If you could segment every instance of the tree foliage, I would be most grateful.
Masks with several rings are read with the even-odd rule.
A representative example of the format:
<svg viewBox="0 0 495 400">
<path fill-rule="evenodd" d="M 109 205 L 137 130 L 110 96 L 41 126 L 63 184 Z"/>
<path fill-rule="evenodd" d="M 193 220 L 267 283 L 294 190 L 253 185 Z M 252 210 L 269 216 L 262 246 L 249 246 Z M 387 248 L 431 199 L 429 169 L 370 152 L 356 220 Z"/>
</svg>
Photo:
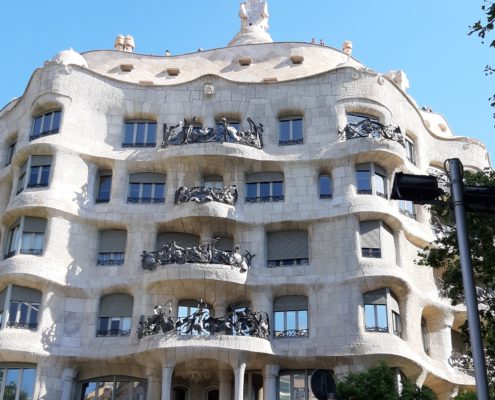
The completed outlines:
<svg viewBox="0 0 495 400">
<path fill-rule="evenodd" d="M 471 252 L 472 265 L 476 284 L 482 333 L 487 361 L 487 366 L 491 388 L 495 388 L 495 214 L 483 214 L 467 213 L 467 227 Z M 443 288 L 445 293 L 454 305 L 464 301 L 464 294 L 460 260 L 458 254 L 457 231 L 451 227 L 446 229 L 444 233 L 428 247 L 424 251 L 420 252 L 418 264 L 438 269 L 442 272 Z M 484 172 L 472 173 L 466 172 L 464 178 L 465 184 L 472 186 L 488 186 L 495 187 L 495 171 L 486 171 Z M 439 215 L 444 220 L 451 214 L 449 201 L 434 207 L 433 213 Z M 466 320 L 462 328 L 464 339 L 469 345 L 468 334 L 468 325 Z"/>
<path fill-rule="evenodd" d="M 365 371 L 349 374 L 341 381 L 337 383 L 337 391 L 339 400 L 436 400 L 435 394 L 426 388 L 420 388 L 409 382 L 404 382 L 402 393 L 398 393 L 394 371 L 390 368 L 382 361 L 376 365 L 371 367 Z"/>
<path fill-rule="evenodd" d="M 483 18 L 477 21 L 470 28 L 469 35 L 475 34 L 480 37 L 483 44 L 485 40 L 494 28 L 495 18 L 495 4 L 493 1 L 485 0 L 484 1 L 481 8 L 484 15 Z M 485 75 L 489 75 L 494 74 L 495 70 L 491 65 L 486 65 L 485 70 Z M 495 94 L 489 98 L 492 107 L 495 107 Z M 495 47 L 495 38 L 490 43 L 490 47 Z"/>
</svg>

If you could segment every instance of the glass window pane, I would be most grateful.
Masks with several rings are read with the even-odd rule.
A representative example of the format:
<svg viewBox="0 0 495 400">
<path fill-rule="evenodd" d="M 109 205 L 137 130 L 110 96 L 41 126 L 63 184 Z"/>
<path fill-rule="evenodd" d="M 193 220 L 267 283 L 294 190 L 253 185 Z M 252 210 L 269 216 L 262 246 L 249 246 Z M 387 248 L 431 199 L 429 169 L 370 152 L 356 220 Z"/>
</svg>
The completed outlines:
<svg viewBox="0 0 495 400">
<path fill-rule="evenodd" d="M 358 191 L 371 191 L 371 180 L 370 171 L 357 171 L 356 175 L 357 183 L 357 187 Z"/>
<path fill-rule="evenodd" d="M 293 374 L 293 399 L 296 400 L 306 400 L 306 396 L 305 395 L 306 391 L 305 380 L 305 374 L 303 373 Z"/>
<path fill-rule="evenodd" d="M 35 303 L 34 302 L 31 306 L 31 310 L 30 314 L 29 321 L 28 321 L 30 325 L 36 325 L 38 322 L 39 306 L 40 308 L 39 304 Z"/>
<path fill-rule="evenodd" d="M 58 132 L 60 127 L 61 113 L 60 109 L 59 111 L 55 111 L 53 114 L 53 117 L 52 130 Z"/>
<path fill-rule="evenodd" d="M 284 331 L 285 329 L 284 312 L 275 312 L 275 331 Z"/>
<path fill-rule="evenodd" d="M 141 144 L 145 143 L 145 131 L 146 123 L 138 123 L 137 125 L 136 138 L 135 143 L 137 144 Z"/>
<path fill-rule="evenodd" d="M 147 141 L 145 141 L 149 144 L 156 143 L 156 124 L 154 123 L 150 123 L 148 124 Z"/>
<path fill-rule="evenodd" d="M 270 183 L 268 182 L 264 182 L 260 183 L 260 196 L 261 198 L 265 198 L 270 196 Z"/>
<path fill-rule="evenodd" d="M 19 322 L 23 323 L 27 322 L 28 311 L 29 309 L 29 304 L 24 302 L 20 304 L 20 313 Z"/>
<path fill-rule="evenodd" d="M 140 197 L 140 186 L 142 186 L 138 183 L 130 183 L 130 186 L 129 197 L 136 199 Z"/>
<path fill-rule="evenodd" d="M 9 322 L 13 323 L 16 322 L 17 316 L 18 304 L 19 303 L 15 301 L 11 301 L 10 305 L 9 314 Z"/>
<path fill-rule="evenodd" d="M 118 318 L 111 318 L 111 322 L 110 329 L 113 331 L 120 330 L 120 322 L 121 322 L 120 318 L 116 317 Z"/>
<path fill-rule="evenodd" d="M 98 391 L 98 400 L 112 400 L 113 398 L 113 391 L 114 383 L 112 382 L 106 382 L 102 383 L 100 388 Z"/>
<path fill-rule="evenodd" d="M 146 383 L 144 382 L 134 382 L 133 385 L 133 393 L 132 400 L 145 400 L 146 398 Z"/>
<path fill-rule="evenodd" d="M 273 182 L 272 185 L 272 196 L 276 197 L 281 196 L 283 196 L 283 182 Z"/>
<path fill-rule="evenodd" d="M 40 167 L 36 166 L 37 167 L 31 167 L 28 184 L 29 186 L 33 186 L 37 185 Z"/>
<path fill-rule="evenodd" d="M 41 132 L 42 116 L 40 116 L 35 119 L 33 129 L 33 136 L 38 136 Z"/>
<path fill-rule="evenodd" d="M 282 142 L 283 141 L 287 141 L 291 139 L 290 134 L 290 125 L 291 121 L 289 120 L 285 120 L 287 121 L 280 121 L 280 136 L 279 140 Z"/>
<path fill-rule="evenodd" d="M 292 139 L 295 141 L 304 139 L 303 138 L 303 120 L 301 119 L 297 119 L 292 121 Z"/>
<path fill-rule="evenodd" d="M 307 310 L 303 310 L 298 312 L 298 329 L 301 330 L 306 330 L 308 327 L 308 314 Z"/>
<path fill-rule="evenodd" d="M 53 114 L 51 113 L 44 115 L 43 125 L 42 132 L 43 133 L 49 132 L 51 130 L 51 126 L 52 118 Z"/>
<path fill-rule="evenodd" d="M 154 198 L 157 199 L 164 199 L 164 191 L 165 185 L 163 184 L 155 184 Z"/>
<path fill-rule="evenodd" d="M 132 391 L 133 387 L 133 383 L 131 382 L 116 382 L 115 389 L 115 393 L 114 400 L 131 400 Z"/>
<path fill-rule="evenodd" d="M 142 186 L 142 196 L 140 196 L 144 199 L 149 199 L 151 198 L 152 190 L 152 186 L 154 186 L 150 183 L 143 183 Z"/>
<path fill-rule="evenodd" d="M 377 327 L 381 330 L 387 330 L 388 328 L 387 315 L 387 310 L 385 305 L 376 305 L 377 315 Z"/>
<path fill-rule="evenodd" d="M 43 249 L 43 245 L 44 235 L 43 233 L 35 233 L 34 236 L 32 247 L 33 250 L 41 250 Z"/>
<path fill-rule="evenodd" d="M 18 249 L 17 248 L 19 237 L 19 226 L 17 226 L 11 230 L 10 233 L 10 240 L 8 252 L 14 252 Z"/>
<path fill-rule="evenodd" d="M 247 183 L 246 186 L 246 190 L 247 194 L 246 197 L 249 198 L 256 198 L 257 196 L 257 183 Z"/>
<path fill-rule="evenodd" d="M 130 144 L 134 143 L 134 130 L 135 124 L 133 123 L 126 123 L 125 132 L 124 143 L 126 144 Z"/>
<path fill-rule="evenodd" d="M 330 176 L 326 175 L 321 175 L 319 178 L 319 182 L 320 196 L 329 196 L 332 194 L 331 187 L 331 180 Z"/>
<path fill-rule="evenodd" d="M 374 177 L 375 185 L 375 189 L 377 194 L 386 194 L 386 182 L 385 177 L 379 174 L 375 174 Z"/>
<path fill-rule="evenodd" d="M 89 382 L 84 384 L 83 383 L 82 394 L 82 400 L 96 400 L 96 383 L 94 382 Z"/>
<path fill-rule="evenodd" d="M 23 233 L 22 235 L 21 252 L 27 252 L 32 249 L 33 249 L 34 235 L 34 233 L 26 232 L 28 233 Z"/>
<path fill-rule="evenodd" d="M 280 375 L 279 380 L 279 399 L 282 400 L 291 400 L 291 390 L 290 375 Z"/>
<path fill-rule="evenodd" d="M 100 176 L 99 186 L 98 199 L 98 200 L 102 201 L 110 199 L 110 195 L 112 178 L 111 176 Z"/>
<path fill-rule="evenodd" d="M 129 317 L 123 317 L 122 320 L 122 329 L 123 331 L 127 331 L 131 329 L 131 318 Z"/>
<path fill-rule="evenodd" d="M 101 331 L 107 331 L 108 329 L 109 318 L 107 317 L 100 317 L 98 323 L 98 330 Z"/>
<path fill-rule="evenodd" d="M 366 329 L 372 329 L 376 327 L 375 315 L 374 306 L 372 305 L 366 304 L 365 307 L 365 325 Z"/>
<path fill-rule="evenodd" d="M 187 317 L 189 314 L 189 307 L 183 306 L 179 306 L 178 311 L 178 317 L 180 318 Z"/>
<path fill-rule="evenodd" d="M 19 381 L 19 369 L 14 368 L 12 369 L 8 369 L 7 372 L 6 380 L 5 381 L 4 396 L 2 400 L 15 400 Z"/>
<path fill-rule="evenodd" d="M 34 390 L 35 379 L 36 373 L 36 369 L 28 368 L 30 369 L 22 369 L 22 380 L 21 391 L 19 396 L 19 400 L 33 400 Z"/>
<path fill-rule="evenodd" d="M 287 311 L 286 314 L 286 330 L 295 330 L 296 328 L 296 312 L 294 311 Z"/>
<path fill-rule="evenodd" d="M 41 174 L 41 178 L 39 183 L 42 185 L 48 185 L 50 170 L 50 166 L 42 166 Z"/>
</svg>

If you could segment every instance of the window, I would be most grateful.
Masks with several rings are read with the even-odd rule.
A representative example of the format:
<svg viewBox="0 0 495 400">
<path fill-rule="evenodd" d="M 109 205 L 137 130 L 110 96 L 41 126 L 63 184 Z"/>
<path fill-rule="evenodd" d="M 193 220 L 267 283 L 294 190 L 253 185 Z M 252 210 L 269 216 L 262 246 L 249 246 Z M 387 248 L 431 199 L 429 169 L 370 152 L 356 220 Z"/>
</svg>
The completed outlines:
<svg viewBox="0 0 495 400">
<path fill-rule="evenodd" d="M 365 330 L 369 332 L 389 332 L 389 326 L 392 326 L 392 333 L 400 337 L 402 334 L 401 321 L 398 301 L 388 288 L 381 289 L 363 294 L 364 306 Z"/>
<path fill-rule="evenodd" d="M 373 194 L 387 199 L 387 182 L 385 170 L 377 164 L 367 163 L 356 165 L 356 174 L 357 194 Z"/>
<path fill-rule="evenodd" d="M 424 317 L 422 317 L 421 320 L 421 330 L 422 342 L 424 351 L 428 356 L 430 351 L 429 344 L 428 332 L 427 323 Z"/>
<path fill-rule="evenodd" d="M 124 263 L 127 234 L 126 230 L 107 230 L 105 231 L 100 231 L 98 259 L 97 260 L 97 265 L 102 266 L 110 266 L 121 265 Z"/>
<path fill-rule="evenodd" d="M 187 387 L 179 386 L 174 386 L 172 396 L 172 400 L 189 400 L 189 390 Z"/>
<path fill-rule="evenodd" d="M 199 236 L 185 233 L 175 232 L 165 232 L 159 234 L 157 238 L 157 250 L 160 250 L 164 244 L 174 242 L 175 240 L 176 245 L 185 248 L 190 248 L 199 246 L 200 239 Z"/>
<path fill-rule="evenodd" d="M 165 186 L 166 176 L 158 173 L 137 173 L 130 175 L 129 188 L 128 203 L 153 204 L 164 203 L 165 195 Z"/>
<path fill-rule="evenodd" d="M 416 164 L 415 160 L 416 156 L 415 151 L 415 146 L 413 140 L 409 139 L 411 138 L 406 137 L 405 139 L 405 143 L 406 157 L 411 163 L 415 165 Z"/>
<path fill-rule="evenodd" d="M 111 190 L 112 180 L 112 171 L 100 171 L 98 178 L 98 185 L 97 192 L 96 203 L 106 203 L 110 201 Z"/>
<path fill-rule="evenodd" d="M 399 200 L 398 201 L 399 212 L 404 215 L 410 218 L 414 219 L 416 218 L 415 207 L 413 201 Z"/>
<path fill-rule="evenodd" d="M 319 198 L 322 199 L 331 199 L 332 197 L 332 179 L 330 175 L 325 174 L 321 174 L 319 177 Z"/>
<path fill-rule="evenodd" d="M 43 136 L 45 136 L 58 133 L 59 132 L 61 117 L 61 110 L 56 110 L 40 115 L 34 119 L 33 130 L 29 140 L 37 139 Z"/>
<path fill-rule="evenodd" d="M 180 300 L 178 307 L 178 321 L 183 323 L 178 327 L 178 333 L 184 335 L 208 335 L 210 332 L 203 330 L 203 321 L 211 316 L 212 316 L 212 309 L 211 305 L 207 304 L 202 313 L 196 313 L 199 308 L 199 300 L 188 299 L 186 300 Z"/>
<path fill-rule="evenodd" d="M 309 336 L 308 325 L 308 302 L 306 296 L 282 296 L 275 299 L 273 304 L 274 312 L 274 338 L 286 338 L 307 337 Z"/>
<path fill-rule="evenodd" d="M 143 379 L 125 376 L 106 376 L 81 382 L 81 394 L 79 398 L 82 400 L 109 400 L 113 399 L 118 400 L 143 400 L 147 398 L 147 382 Z"/>
<path fill-rule="evenodd" d="M 28 160 L 21 168 L 17 188 L 17 195 L 26 188 L 30 188 L 47 187 L 49 184 L 49 180 L 52 161 L 52 155 L 32 155 Z M 29 177 L 26 183 L 26 171 L 29 170 Z"/>
<path fill-rule="evenodd" d="M 304 265 L 309 263 L 308 231 L 280 231 L 267 234 L 267 266 L 270 267 Z"/>
<path fill-rule="evenodd" d="M 156 122 L 152 121 L 127 121 L 125 124 L 125 131 L 124 140 L 122 144 L 123 147 L 156 147 Z"/>
<path fill-rule="evenodd" d="M 204 184 L 203 182 L 204 187 L 209 188 L 223 189 L 223 177 L 221 176 L 205 176 L 203 180 Z"/>
<path fill-rule="evenodd" d="M 31 288 L 12 285 L 10 293 L 10 299 L 6 299 L 9 305 L 8 311 L 7 326 L 9 327 L 25 329 L 36 330 L 38 326 L 38 320 L 42 295 L 40 291 Z"/>
<path fill-rule="evenodd" d="M 254 203 L 261 202 L 276 202 L 284 200 L 284 184 L 283 186 L 284 176 L 282 172 L 261 172 L 247 175 L 246 178 L 246 202 Z"/>
<path fill-rule="evenodd" d="M 280 371 L 278 379 L 278 400 L 316 400 L 316 398 L 313 394 L 310 386 L 312 371 L 304 370 L 299 371 Z"/>
<path fill-rule="evenodd" d="M 36 366 L 33 364 L 0 363 L 0 398 L 7 400 L 29 400 L 34 398 L 34 392 L 36 373 Z"/>
<path fill-rule="evenodd" d="M 7 245 L 5 255 L 6 258 L 11 257 L 18 253 L 36 255 L 42 255 L 44 240 L 44 235 L 46 227 L 46 219 L 34 217 L 24 217 L 19 221 L 17 222 L 10 228 L 7 241 Z"/>
<path fill-rule="evenodd" d="M 126 294 L 110 294 L 101 298 L 100 303 L 98 323 L 97 336 L 129 336 L 131 331 L 131 325 L 133 305 L 133 297 Z"/>
<path fill-rule="evenodd" d="M 7 166 L 11 164 L 13 157 L 14 156 L 17 142 L 16 140 L 15 140 L 10 143 L 8 148 L 7 150 L 6 163 L 5 165 Z"/>
<path fill-rule="evenodd" d="M 376 220 L 372 220 L 370 221 L 364 221 L 360 222 L 360 233 L 361 255 L 362 257 L 371 258 L 380 258 L 383 256 L 382 251 L 382 247 L 383 247 L 391 251 L 389 247 L 393 246 L 394 240 L 392 231 L 384 222 Z M 383 246 L 383 242 L 390 246 Z"/>
<path fill-rule="evenodd" d="M 379 122 L 379 119 L 376 117 L 371 115 L 359 113 L 347 113 L 346 115 L 347 119 L 347 123 L 351 125 L 357 125 L 362 122 L 368 120 L 372 122 Z"/>
<path fill-rule="evenodd" d="M 286 145 L 303 144 L 303 117 L 287 117 L 279 119 L 279 145 Z"/>
</svg>

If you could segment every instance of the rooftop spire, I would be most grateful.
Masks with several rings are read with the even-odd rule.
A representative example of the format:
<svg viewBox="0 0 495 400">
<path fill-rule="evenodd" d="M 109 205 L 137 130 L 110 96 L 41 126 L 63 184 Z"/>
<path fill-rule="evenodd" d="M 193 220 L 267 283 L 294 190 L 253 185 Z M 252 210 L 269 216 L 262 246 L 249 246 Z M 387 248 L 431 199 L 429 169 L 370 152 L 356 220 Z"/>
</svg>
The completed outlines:
<svg viewBox="0 0 495 400">
<path fill-rule="evenodd" d="M 267 1 L 263 0 L 247 0 L 240 5 L 239 16 L 241 20 L 241 29 L 231 41 L 228 46 L 258 43 L 271 43 L 273 40 L 267 31 L 269 27 L 268 22 L 269 14 Z"/>
</svg>

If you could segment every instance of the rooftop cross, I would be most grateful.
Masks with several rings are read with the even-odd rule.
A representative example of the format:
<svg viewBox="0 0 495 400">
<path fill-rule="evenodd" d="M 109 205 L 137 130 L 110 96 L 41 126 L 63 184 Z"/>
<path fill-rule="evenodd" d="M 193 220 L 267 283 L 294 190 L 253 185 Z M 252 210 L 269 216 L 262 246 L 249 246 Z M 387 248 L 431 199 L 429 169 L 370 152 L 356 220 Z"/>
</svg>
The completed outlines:
<svg viewBox="0 0 495 400">
<path fill-rule="evenodd" d="M 268 22 L 269 14 L 267 1 L 263 0 L 247 0 L 240 5 L 239 16 L 241 20 L 241 29 L 231 41 L 228 46 L 257 43 L 269 43 L 273 41 L 267 31 L 269 27 Z"/>
</svg>

